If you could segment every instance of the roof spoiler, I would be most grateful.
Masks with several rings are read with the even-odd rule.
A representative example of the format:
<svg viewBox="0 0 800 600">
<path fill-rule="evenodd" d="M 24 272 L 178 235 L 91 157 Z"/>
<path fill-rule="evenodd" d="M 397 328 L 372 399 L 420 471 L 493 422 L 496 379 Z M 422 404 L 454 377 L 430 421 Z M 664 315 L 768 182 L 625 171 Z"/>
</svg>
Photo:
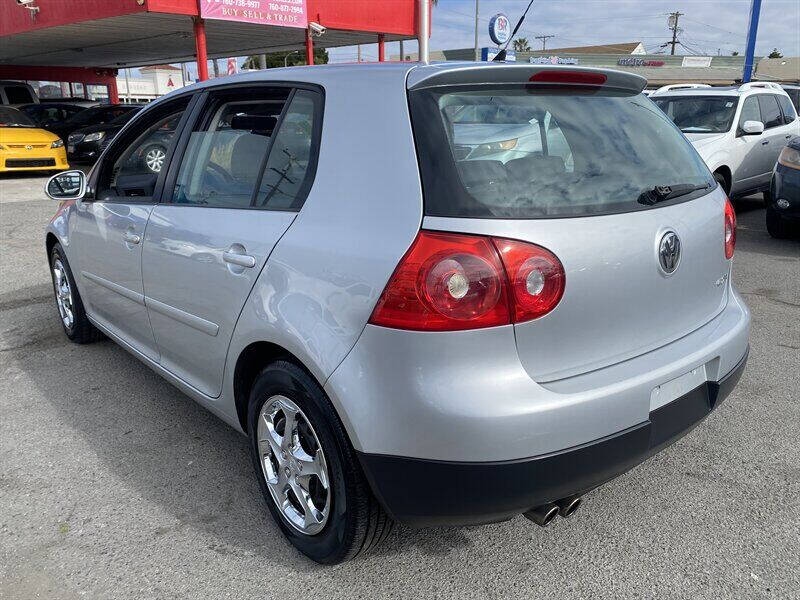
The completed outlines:
<svg viewBox="0 0 800 600">
<path fill-rule="evenodd" d="M 737 90 L 741 92 L 753 89 L 761 88 L 772 89 L 783 91 L 783 88 L 779 84 L 771 82 L 762 82 L 750 82 L 742 84 Z"/>
<path fill-rule="evenodd" d="M 452 63 L 441 63 L 434 65 L 416 68 L 409 72 L 407 84 L 409 90 L 446 86 L 495 84 L 499 85 L 520 84 L 574 87 L 606 87 L 640 94 L 648 80 L 636 74 L 614 70 L 568 66 L 495 63 L 466 63 L 462 66 L 456 66 Z"/>
<path fill-rule="evenodd" d="M 654 91 L 653 95 L 673 90 L 690 89 L 699 89 L 710 88 L 713 86 L 706 84 L 700 84 L 688 83 L 686 84 L 676 84 L 666 85 L 659 88 Z"/>
</svg>

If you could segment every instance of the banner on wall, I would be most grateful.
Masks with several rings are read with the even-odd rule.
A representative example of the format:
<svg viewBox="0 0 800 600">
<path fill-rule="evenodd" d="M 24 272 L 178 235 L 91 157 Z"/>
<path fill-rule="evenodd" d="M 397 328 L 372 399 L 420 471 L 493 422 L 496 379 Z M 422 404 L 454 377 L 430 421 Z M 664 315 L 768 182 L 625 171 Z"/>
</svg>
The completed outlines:
<svg viewBox="0 0 800 600">
<path fill-rule="evenodd" d="M 200 16 L 205 19 L 214 19 L 277 26 L 306 28 L 308 24 L 306 0 L 200 0 Z"/>
</svg>

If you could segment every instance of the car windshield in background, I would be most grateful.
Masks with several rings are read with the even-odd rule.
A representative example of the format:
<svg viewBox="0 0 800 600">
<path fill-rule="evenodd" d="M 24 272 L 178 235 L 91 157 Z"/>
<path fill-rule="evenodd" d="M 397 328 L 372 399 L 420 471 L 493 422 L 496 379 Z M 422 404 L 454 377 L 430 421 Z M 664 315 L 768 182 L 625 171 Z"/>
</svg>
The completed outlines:
<svg viewBox="0 0 800 600">
<path fill-rule="evenodd" d="M 686 201 L 703 194 L 715 184 L 707 168 L 673 123 L 646 96 L 603 90 L 587 93 L 527 89 L 513 86 L 490 90 L 480 87 L 419 90 L 411 93 L 412 114 L 423 176 L 426 214 L 434 216 L 532 218 L 591 215 L 646 210 L 655 204 Z M 667 187 L 691 191 L 684 194 L 665 194 L 651 202 L 641 202 L 642 194 Z"/>
<path fill-rule="evenodd" d="M 0 106 L 0 127 L 38 127 L 27 115 L 20 111 L 12 108 L 4 107 Z"/>
<path fill-rule="evenodd" d="M 684 133 L 723 133 L 729 131 L 732 125 L 738 100 L 736 96 L 684 96 L 682 97 L 674 97 L 652 98 L 656 105 L 664 111 Z"/>
<path fill-rule="evenodd" d="M 107 125 L 112 126 L 121 126 L 125 124 L 129 121 L 138 113 L 140 109 L 136 109 L 127 111 L 108 122 Z"/>
</svg>

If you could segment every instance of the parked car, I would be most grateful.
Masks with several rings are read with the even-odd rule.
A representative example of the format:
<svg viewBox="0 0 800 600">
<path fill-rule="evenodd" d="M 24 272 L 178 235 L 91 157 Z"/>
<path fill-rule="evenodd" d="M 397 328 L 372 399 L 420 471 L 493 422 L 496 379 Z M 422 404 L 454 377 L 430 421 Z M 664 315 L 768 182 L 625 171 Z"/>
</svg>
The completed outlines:
<svg viewBox="0 0 800 600">
<path fill-rule="evenodd" d="M 766 212 L 766 223 L 769 234 L 775 238 L 782 238 L 789 237 L 794 229 L 800 227 L 800 137 L 793 140 L 782 150 L 774 169 L 771 181 L 770 196 Z"/>
<path fill-rule="evenodd" d="M 119 104 L 117 105 L 103 105 L 87 108 L 77 113 L 68 119 L 57 124 L 51 125 L 50 130 L 57 134 L 64 140 L 68 140 L 70 133 L 88 126 L 105 124 L 130 111 L 134 111 L 140 108 L 138 105 L 131 105 Z"/>
<path fill-rule="evenodd" d="M 789 97 L 778 84 L 754 81 L 735 88 L 712 88 L 695 85 L 690 89 L 661 88 L 650 97 L 679 127 L 701 155 L 719 183 L 732 198 L 758 192 L 768 192 L 773 167 L 781 150 L 791 138 L 800 134 L 800 121 Z"/>
<path fill-rule="evenodd" d="M 9 105 L 14 106 L 23 104 L 38 103 L 39 99 L 32 86 L 22 81 L 12 81 L 0 80 L 0 105 Z"/>
<path fill-rule="evenodd" d="M 748 355 L 749 311 L 730 281 L 736 234 L 734 210 L 707 167 L 669 118 L 641 93 L 645 78 L 612 70 L 532 65 L 383 63 L 266 70 L 190 86 L 148 105 L 119 133 L 88 176 L 75 170 L 52 178 L 46 190 L 61 203 L 45 234 L 60 320 L 70 341 L 86 344 L 105 334 L 249 438 L 254 470 L 269 510 L 285 536 L 305 555 L 321 563 L 339 562 L 375 547 L 397 521 L 413 526 L 479 524 L 523 514 L 540 526 L 573 514 L 584 494 L 636 465 L 680 437 L 719 406 L 739 380 Z M 451 116 L 467 106 L 527 111 L 535 115 L 542 146 L 512 160 L 468 160 L 457 152 Z M 131 160 L 166 123 L 178 120 L 161 171 L 151 174 Z M 549 153 L 550 140 L 563 139 L 573 160 Z"/>
<path fill-rule="evenodd" d="M 800 85 L 784 84 L 780 87 L 788 94 L 795 108 L 796 112 L 800 113 Z"/>
<path fill-rule="evenodd" d="M 124 126 L 135 116 L 139 109 L 137 106 L 136 109 L 125 111 L 114 119 L 106 123 L 91 125 L 74 131 L 67 137 L 67 154 L 71 163 L 93 163 Z"/>
<path fill-rule="evenodd" d="M 53 103 L 68 104 L 84 108 L 88 108 L 100 105 L 98 101 L 76 96 L 71 97 L 45 98 L 40 98 L 40 102 L 44 104 Z"/>
<path fill-rule="evenodd" d="M 28 116 L 18 109 L 7 106 L 0 106 L 0 172 L 43 170 L 62 170 L 69 167 L 66 157 L 63 141 L 55 135 L 38 127 Z"/>
<path fill-rule="evenodd" d="M 57 103 L 37 103 L 33 104 L 27 104 L 16 107 L 28 116 L 40 127 L 44 129 L 48 129 L 61 123 L 81 112 L 84 108 L 76 105 Z"/>
</svg>

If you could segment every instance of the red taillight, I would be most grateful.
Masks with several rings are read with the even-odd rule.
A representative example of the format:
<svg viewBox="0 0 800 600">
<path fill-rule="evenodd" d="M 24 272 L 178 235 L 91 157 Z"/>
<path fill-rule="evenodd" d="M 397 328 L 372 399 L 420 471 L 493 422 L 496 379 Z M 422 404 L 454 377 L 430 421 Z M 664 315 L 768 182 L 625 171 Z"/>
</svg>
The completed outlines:
<svg viewBox="0 0 800 600">
<path fill-rule="evenodd" d="M 600 86 L 606 83 L 607 77 L 605 74 L 572 70 L 564 70 L 546 69 L 536 73 L 529 78 L 529 82 L 540 83 L 563 84 L 575 84 Z"/>
<path fill-rule="evenodd" d="M 507 273 L 512 293 L 513 322 L 522 322 L 540 317 L 549 312 L 557 305 L 563 295 L 565 284 L 565 276 L 563 267 L 557 257 L 547 249 L 532 244 L 511 240 L 494 238 L 493 241 L 501 257 Z"/>
<path fill-rule="evenodd" d="M 724 215 L 724 249 L 726 259 L 731 259 L 734 254 L 736 239 L 736 217 L 734 209 L 730 201 L 726 199 Z"/>
<path fill-rule="evenodd" d="M 421 231 L 393 274 L 375 308 L 369 323 L 393 328 L 432 331 L 461 330 L 502 325 L 538 318 L 553 309 L 560 299 L 564 288 L 564 273 L 561 264 L 553 254 L 541 247 L 517 241 L 479 236 Z"/>
</svg>

